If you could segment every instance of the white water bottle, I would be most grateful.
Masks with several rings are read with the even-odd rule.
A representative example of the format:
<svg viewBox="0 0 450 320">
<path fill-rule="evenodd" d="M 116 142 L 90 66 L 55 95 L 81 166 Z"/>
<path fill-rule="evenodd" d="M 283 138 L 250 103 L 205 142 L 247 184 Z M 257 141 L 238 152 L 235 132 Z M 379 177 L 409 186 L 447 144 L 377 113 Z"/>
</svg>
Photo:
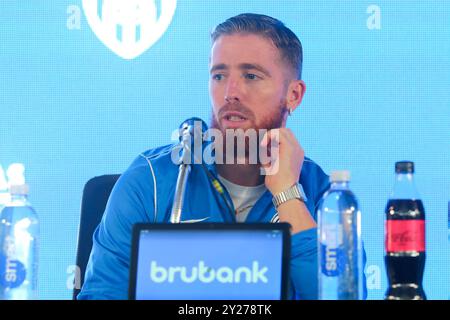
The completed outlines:
<svg viewBox="0 0 450 320">
<path fill-rule="evenodd" d="M 330 177 L 331 187 L 323 196 L 317 210 L 318 228 L 318 254 L 319 300 L 357 300 L 362 299 L 363 282 L 361 228 L 361 216 L 358 205 L 357 199 L 349 187 L 350 171 L 333 171 Z"/>
<path fill-rule="evenodd" d="M 38 298 L 37 292 L 38 260 L 39 221 L 36 213 L 28 200 L 28 186 L 25 182 L 24 175 L 24 167 L 20 164 L 12 164 L 8 169 L 7 173 L 9 180 L 11 199 L 0 212 L 0 299 L 5 300 L 30 300 Z"/>
</svg>

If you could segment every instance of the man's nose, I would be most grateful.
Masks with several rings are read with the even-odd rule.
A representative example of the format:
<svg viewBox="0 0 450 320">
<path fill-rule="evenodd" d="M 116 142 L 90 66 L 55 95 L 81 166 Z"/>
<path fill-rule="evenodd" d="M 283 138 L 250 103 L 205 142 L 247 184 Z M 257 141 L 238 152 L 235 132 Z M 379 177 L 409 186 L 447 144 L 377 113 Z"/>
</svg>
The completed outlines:
<svg viewBox="0 0 450 320">
<path fill-rule="evenodd" d="M 227 84 L 227 86 L 225 92 L 225 97 L 224 97 L 227 102 L 230 103 L 240 102 L 241 99 L 243 94 L 242 85 L 240 82 L 240 79 L 234 79 L 230 78 Z"/>
</svg>

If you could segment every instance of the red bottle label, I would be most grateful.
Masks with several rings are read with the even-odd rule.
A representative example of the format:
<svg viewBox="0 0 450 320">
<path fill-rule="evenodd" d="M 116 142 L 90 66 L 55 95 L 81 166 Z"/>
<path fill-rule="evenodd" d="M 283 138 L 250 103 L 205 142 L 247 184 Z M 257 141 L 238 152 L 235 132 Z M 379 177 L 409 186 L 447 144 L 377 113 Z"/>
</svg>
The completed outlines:
<svg viewBox="0 0 450 320">
<path fill-rule="evenodd" d="M 386 228 L 385 247 L 387 252 L 403 252 L 408 251 L 425 252 L 425 220 L 386 220 Z"/>
</svg>

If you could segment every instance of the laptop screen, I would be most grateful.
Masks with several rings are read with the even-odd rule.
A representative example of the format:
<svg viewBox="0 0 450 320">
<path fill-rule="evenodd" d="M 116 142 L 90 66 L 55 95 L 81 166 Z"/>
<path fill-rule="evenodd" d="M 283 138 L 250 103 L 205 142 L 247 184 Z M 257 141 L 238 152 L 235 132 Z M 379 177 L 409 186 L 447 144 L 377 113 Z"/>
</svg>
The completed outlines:
<svg viewBox="0 0 450 320">
<path fill-rule="evenodd" d="M 138 224 L 134 226 L 132 245 L 132 258 L 130 272 L 130 298 L 140 300 L 198 300 L 234 300 L 274 300 L 287 298 L 287 290 L 290 244 L 289 225 L 281 223 L 275 224 L 242 224 L 203 223 L 199 224 Z"/>
</svg>

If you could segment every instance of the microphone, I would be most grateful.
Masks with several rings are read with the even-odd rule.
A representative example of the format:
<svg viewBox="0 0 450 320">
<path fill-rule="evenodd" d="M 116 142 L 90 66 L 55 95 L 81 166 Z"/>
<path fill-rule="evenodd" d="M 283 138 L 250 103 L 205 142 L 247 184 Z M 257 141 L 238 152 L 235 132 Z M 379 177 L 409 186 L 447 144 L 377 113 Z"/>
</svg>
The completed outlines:
<svg viewBox="0 0 450 320">
<path fill-rule="evenodd" d="M 179 154 L 180 158 L 179 159 L 178 164 L 192 164 L 192 155 L 194 158 L 194 163 L 197 164 L 201 163 L 202 158 L 204 135 L 208 128 L 207 124 L 201 119 L 196 117 L 192 117 L 182 122 L 179 128 L 179 135 L 180 147 L 181 149 Z"/>
<path fill-rule="evenodd" d="M 170 221 L 172 223 L 180 223 L 187 181 L 191 170 L 191 156 L 194 156 L 194 163 L 201 163 L 202 159 L 202 154 L 203 136 L 207 129 L 207 126 L 205 122 L 199 118 L 194 117 L 184 121 L 180 126 L 178 131 L 180 143 L 179 148 L 182 148 L 179 152 L 180 157 L 178 160 L 179 169 L 173 203 L 171 212 Z M 192 152 L 192 143 L 194 146 L 194 152 Z M 172 152 L 172 161 L 174 160 Z"/>
</svg>

